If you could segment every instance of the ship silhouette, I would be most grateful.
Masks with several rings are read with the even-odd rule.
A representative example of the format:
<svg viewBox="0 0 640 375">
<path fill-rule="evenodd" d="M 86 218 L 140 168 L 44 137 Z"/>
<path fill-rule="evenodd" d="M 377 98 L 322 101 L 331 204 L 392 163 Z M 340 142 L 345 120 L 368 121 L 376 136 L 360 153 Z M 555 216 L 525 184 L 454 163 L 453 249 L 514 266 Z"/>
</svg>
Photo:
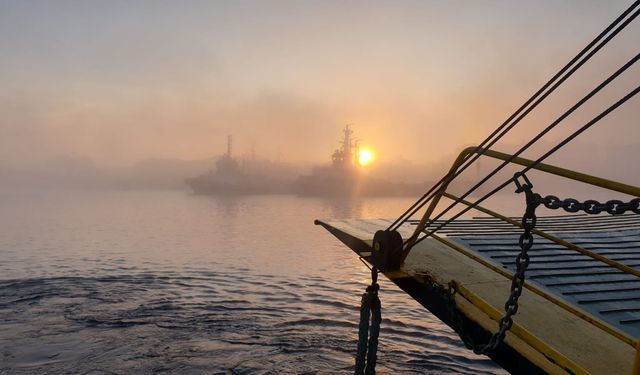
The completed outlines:
<svg viewBox="0 0 640 375">
<path fill-rule="evenodd" d="M 346 197 L 353 197 L 414 196 L 423 190 L 424 185 L 391 181 L 386 179 L 370 176 L 364 173 L 363 168 L 358 161 L 360 149 L 359 142 L 355 139 L 353 128 L 349 124 L 344 127 L 342 138 L 338 147 L 331 155 L 331 164 L 327 166 L 318 166 L 313 168 L 310 175 L 299 176 L 295 184 L 295 190 L 298 195 L 305 196 Z"/>
<path fill-rule="evenodd" d="M 290 179 L 266 173 L 258 173 L 254 171 L 250 171 L 232 155 L 232 137 L 228 135 L 227 142 L 227 152 L 220 157 L 216 162 L 216 168 L 196 177 L 188 178 L 185 181 L 195 194 L 220 195 L 243 195 L 266 194 L 284 194 L 292 192 L 292 183 Z"/>
</svg>

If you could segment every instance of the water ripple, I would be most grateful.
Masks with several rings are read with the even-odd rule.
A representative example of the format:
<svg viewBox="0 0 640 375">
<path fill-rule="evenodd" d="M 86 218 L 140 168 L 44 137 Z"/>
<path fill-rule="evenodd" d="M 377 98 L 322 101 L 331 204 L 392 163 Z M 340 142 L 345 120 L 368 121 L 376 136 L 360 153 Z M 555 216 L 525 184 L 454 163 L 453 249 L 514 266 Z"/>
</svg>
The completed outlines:
<svg viewBox="0 0 640 375">
<path fill-rule="evenodd" d="M 356 204 L 292 197 L 192 197 L 181 192 L 117 191 L 83 191 L 63 192 L 41 191 L 3 195 L 0 201 L 0 362 L 0 374 L 101 374 L 158 373 L 197 374 L 348 374 L 353 372 L 361 295 L 370 279 L 368 269 L 336 239 L 312 223 L 317 217 L 392 217 L 412 203 L 408 200 L 365 200 Z M 476 356 L 464 348 L 455 334 L 389 281 L 381 277 L 382 322 L 377 370 L 380 374 L 461 373 L 473 374 L 502 373 L 488 358 Z"/>
<path fill-rule="evenodd" d="M 2 370 L 18 373 L 43 373 L 74 372 L 90 374 L 132 372 L 205 372 L 264 374 L 279 373 L 350 373 L 353 369 L 353 353 L 356 346 L 359 294 L 348 301 L 339 300 L 353 285 L 341 286 L 324 283 L 324 289 L 308 285 L 322 282 L 318 277 L 301 277 L 292 281 L 273 275 L 260 275 L 260 281 L 252 280 L 250 275 L 234 279 L 234 275 L 214 272 L 153 273 L 125 274 L 117 276 L 44 278 L 0 281 L 0 325 L 4 333 L 0 339 Z M 493 365 L 472 355 L 460 355 L 456 336 L 438 329 L 432 330 L 424 320 L 418 323 L 398 317 L 393 302 L 384 308 L 378 367 L 380 373 L 496 373 Z"/>
</svg>

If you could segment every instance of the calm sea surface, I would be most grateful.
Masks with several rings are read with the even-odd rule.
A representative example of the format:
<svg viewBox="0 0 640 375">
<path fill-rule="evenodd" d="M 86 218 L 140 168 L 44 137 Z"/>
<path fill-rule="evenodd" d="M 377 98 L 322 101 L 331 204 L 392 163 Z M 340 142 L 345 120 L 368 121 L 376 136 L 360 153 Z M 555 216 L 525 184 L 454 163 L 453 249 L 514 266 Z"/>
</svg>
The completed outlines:
<svg viewBox="0 0 640 375">
<path fill-rule="evenodd" d="M 150 192 L 146 191 L 86 192 L 0 192 L 0 374 L 74 373 L 87 374 L 133 373 L 295 374 L 304 373 L 353 373 L 360 296 L 371 276 L 353 253 L 320 227 L 313 225 L 313 218 L 357 218 L 395 217 L 413 202 L 409 199 L 377 199 L 348 202 L 286 196 L 263 196 L 228 198 L 194 196 L 184 192 Z M 381 283 L 383 314 L 378 366 L 378 373 L 503 373 L 488 359 L 476 356 L 463 348 L 456 334 L 384 278 Z"/>
</svg>

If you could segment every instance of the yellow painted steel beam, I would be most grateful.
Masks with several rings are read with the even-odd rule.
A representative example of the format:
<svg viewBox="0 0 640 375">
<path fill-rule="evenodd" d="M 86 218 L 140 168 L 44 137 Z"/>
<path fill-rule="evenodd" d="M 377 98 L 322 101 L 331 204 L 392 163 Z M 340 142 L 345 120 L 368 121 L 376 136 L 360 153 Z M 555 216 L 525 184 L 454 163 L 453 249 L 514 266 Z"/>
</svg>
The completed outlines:
<svg viewBox="0 0 640 375">
<path fill-rule="evenodd" d="M 459 154 L 447 174 L 447 178 L 442 183 L 438 189 L 431 202 L 414 231 L 412 235 L 408 240 L 402 254 L 401 262 L 403 263 L 419 236 L 429 223 L 429 219 L 439 202 L 443 193 L 445 193 L 451 181 L 454 179 L 455 173 L 461 164 L 465 161 L 469 154 L 464 152 Z"/>
<path fill-rule="evenodd" d="M 525 281 L 524 287 L 554 304 L 573 314 L 577 317 L 595 326 L 608 333 L 631 346 L 635 347 L 636 343 L 635 339 L 630 337 L 625 333 L 606 323 L 579 310 L 539 288 Z M 511 280 L 513 277 L 509 272 L 476 255 L 471 251 L 465 248 L 447 240 L 433 233 L 432 238 L 446 245 L 456 251 L 472 259 L 499 274 Z"/>
<path fill-rule="evenodd" d="M 598 177 L 549 164 L 540 163 L 532 168 L 547 173 L 607 189 L 634 196 L 640 197 L 640 189 L 639 187 Z M 508 160 L 513 156 L 506 153 L 478 147 L 466 147 L 458 156 L 451 166 L 447 175 L 449 176 L 442 184 L 434 198 L 435 203 L 432 202 L 420 221 L 420 223 L 414 232 L 416 238 L 424 228 L 440 198 L 441 194 L 445 193 L 451 182 L 455 173 L 462 164 L 470 155 L 481 153 L 485 156 L 504 161 Z M 511 162 L 526 167 L 531 167 L 535 161 L 519 157 L 515 157 Z"/>
<path fill-rule="evenodd" d="M 510 162 L 512 163 L 535 169 L 551 174 L 618 192 L 633 196 L 640 197 L 640 188 L 638 187 L 563 168 L 547 164 L 541 163 L 534 166 L 535 161 L 520 157 L 516 157 Z M 489 149 L 484 149 L 476 146 L 464 149 L 458 156 L 452 165 L 448 173 L 448 177 L 442 184 L 429 207 L 422 217 L 419 224 L 411 237 L 403 254 L 404 260 L 408 254 L 410 249 L 426 226 L 433 212 L 443 193 L 445 193 L 455 174 L 458 169 L 470 155 L 482 153 L 481 155 L 505 161 L 511 159 L 513 155 L 508 154 Z"/>
<path fill-rule="evenodd" d="M 449 170 L 448 175 L 439 188 L 412 235 L 407 242 L 407 246 L 403 254 L 403 261 L 407 257 L 412 246 L 423 231 L 429 236 L 500 274 L 512 280 L 512 275 L 504 270 L 477 256 L 466 249 L 430 232 L 425 230 L 431 216 L 442 196 L 454 199 L 459 199 L 446 191 L 458 169 L 470 155 L 481 153 L 485 156 L 505 161 L 512 159 L 512 155 L 488 149 L 483 149 L 479 147 L 470 147 L 463 150 L 458 156 Z M 543 163 L 533 166 L 535 161 L 520 157 L 516 157 L 510 162 L 520 165 L 591 185 L 634 196 L 640 197 L 640 188 L 630 185 Z M 526 288 L 584 320 L 632 346 L 637 347 L 636 341 L 614 327 L 580 311 L 540 289 L 528 283 L 524 283 Z M 534 230 L 535 233 L 578 252 L 603 262 L 624 272 L 640 277 L 640 272 L 632 268 L 538 230 Z M 481 211 L 521 228 L 521 224 L 511 219 L 487 209 L 475 207 Z M 638 375 L 640 375 L 640 357 L 637 361 Z M 467 205 L 472 205 L 471 201 L 462 201 Z"/>
<path fill-rule="evenodd" d="M 516 323 L 514 322 L 509 331 L 557 365 L 567 372 L 577 375 L 588 375 L 589 372 L 553 348 L 531 333 Z M 461 283 L 453 281 L 453 286 L 456 292 L 488 316 L 494 321 L 499 322 L 502 317 L 502 313 L 496 309 L 484 300 L 464 287 Z"/>
<path fill-rule="evenodd" d="M 540 163 L 532 168 L 538 170 L 551 174 L 592 185 L 626 194 L 633 196 L 640 197 L 640 187 L 630 185 L 571 170 L 548 164 Z M 462 151 L 460 155 L 465 155 L 463 158 L 471 154 L 483 152 L 482 155 L 505 161 L 512 157 L 512 155 L 489 149 L 484 149 L 477 147 L 469 147 Z M 512 163 L 528 167 L 532 166 L 535 161 L 520 157 L 515 157 L 512 161 Z M 456 167 L 456 169 L 462 164 L 460 163 Z"/>
<path fill-rule="evenodd" d="M 640 341 L 639 341 L 635 343 L 636 351 L 636 355 L 635 355 L 633 367 L 632 371 L 632 375 L 640 375 Z"/>
<path fill-rule="evenodd" d="M 602 262 L 610 266 L 629 274 L 640 277 L 640 271 L 591 251 L 559 238 L 537 229 L 533 229 L 532 232 L 558 244 L 565 247 Z M 478 205 L 477 204 L 474 208 L 482 212 L 511 224 L 519 228 L 523 228 L 522 224 L 519 222 L 488 209 Z M 449 193 L 443 193 L 443 196 L 456 201 L 459 198 Z M 472 205 L 472 203 L 462 199 L 460 202 L 468 206 Z"/>
</svg>

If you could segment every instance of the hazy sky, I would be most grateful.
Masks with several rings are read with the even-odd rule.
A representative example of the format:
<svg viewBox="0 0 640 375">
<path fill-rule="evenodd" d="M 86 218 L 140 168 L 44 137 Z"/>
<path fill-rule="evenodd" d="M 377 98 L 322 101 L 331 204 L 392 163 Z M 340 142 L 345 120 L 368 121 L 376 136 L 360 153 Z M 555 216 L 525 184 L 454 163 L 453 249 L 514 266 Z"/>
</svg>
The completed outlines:
<svg viewBox="0 0 640 375">
<path fill-rule="evenodd" d="M 477 143 L 616 17 L 633 1 L 161 1 L 43 1 L 1 0 L 0 9 L 0 166 L 33 164 L 60 157 L 89 157 L 101 164 L 124 164 L 152 157 L 194 159 L 212 157 L 223 151 L 227 134 L 233 134 L 238 154 L 253 148 L 263 157 L 274 159 L 279 152 L 287 160 L 324 161 L 335 146 L 342 124 L 353 123 L 361 142 L 374 148 L 382 160 L 406 158 L 421 162 L 456 153 L 464 146 Z M 554 99 L 554 104 L 546 107 L 507 142 L 518 144 L 551 118 L 639 51 L 640 20 L 636 20 Z M 635 99 L 600 129 L 593 130 L 585 141 L 606 147 L 637 142 L 640 131 L 637 122 L 640 100 Z M 603 93 L 593 108 L 574 118 L 577 125 L 640 83 L 640 68 L 635 67 L 613 88 Z"/>
</svg>

